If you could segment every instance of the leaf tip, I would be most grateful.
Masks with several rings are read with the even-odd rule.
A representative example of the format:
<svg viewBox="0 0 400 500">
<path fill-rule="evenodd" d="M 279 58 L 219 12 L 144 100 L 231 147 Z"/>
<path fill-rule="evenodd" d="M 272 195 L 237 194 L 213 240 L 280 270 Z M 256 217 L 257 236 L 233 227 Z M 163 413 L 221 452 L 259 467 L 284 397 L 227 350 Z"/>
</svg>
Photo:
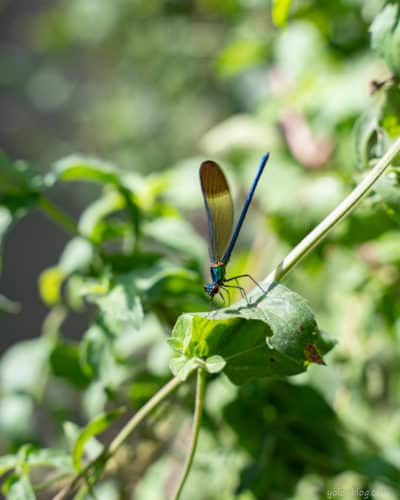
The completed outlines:
<svg viewBox="0 0 400 500">
<path fill-rule="evenodd" d="M 304 352 L 307 364 L 308 363 L 313 363 L 326 366 L 326 364 L 318 350 L 315 344 L 307 344 L 304 348 Z"/>
</svg>

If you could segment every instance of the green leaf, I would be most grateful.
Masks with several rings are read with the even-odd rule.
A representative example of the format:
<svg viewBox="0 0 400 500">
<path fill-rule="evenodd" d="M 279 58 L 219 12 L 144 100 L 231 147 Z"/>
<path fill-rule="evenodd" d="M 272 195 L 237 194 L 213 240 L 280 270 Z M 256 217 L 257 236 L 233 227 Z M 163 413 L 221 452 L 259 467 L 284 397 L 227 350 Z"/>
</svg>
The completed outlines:
<svg viewBox="0 0 400 500">
<path fill-rule="evenodd" d="M 93 246 L 85 238 L 75 237 L 66 244 L 59 261 L 59 268 L 66 274 L 71 274 L 74 272 L 79 271 L 83 272 L 87 270 L 93 257 Z"/>
<path fill-rule="evenodd" d="M 369 166 L 369 161 L 371 157 L 371 151 L 378 139 L 377 137 L 377 133 L 379 129 L 379 120 L 381 112 L 381 107 L 373 106 L 360 116 L 356 124 L 355 130 L 356 136 L 356 146 L 358 162 L 365 168 Z"/>
<path fill-rule="evenodd" d="M 214 355 L 204 360 L 198 357 L 193 357 L 189 358 L 185 356 L 178 356 L 171 358 L 169 365 L 172 373 L 183 381 L 185 381 L 193 371 L 199 368 L 204 368 L 209 373 L 213 374 L 221 372 L 226 365 L 226 361 L 219 355 Z"/>
<path fill-rule="evenodd" d="M 333 343 L 324 340 L 308 305 L 302 297 L 279 284 L 274 284 L 256 305 L 247 307 L 239 306 L 218 310 L 211 313 L 183 314 L 178 320 L 173 330 L 170 344 L 176 353 L 171 362 L 171 367 L 175 374 L 187 375 L 198 362 L 197 358 L 204 359 L 217 355 L 223 358 L 226 363 L 224 372 L 236 384 L 241 384 L 253 379 L 271 376 L 282 376 L 298 374 L 306 370 L 310 346 L 321 355 L 333 348 Z"/>
<path fill-rule="evenodd" d="M 226 362 L 222 357 L 218 355 L 214 355 L 206 359 L 205 366 L 206 364 L 206 369 L 209 373 L 213 374 L 221 372 L 225 367 L 226 366 Z"/>
<path fill-rule="evenodd" d="M 131 363 L 124 362 L 116 351 L 115 342 L 115 338 L 108 330 L 99 324 L 93 324 L 85 334 L 83 342 L 81 344 L 81 359 L 82 367 L 86 375 L 101 381 L 106 386 L 110 388 L 117 388 L 125 379 L 131 375 L 134 367 Z"/>
<path fill-rule="evenodd" d="M 19 312 L 20 310 L 20 304 L 11 300 L 4 296 L 4 295 L 0 294 L 0 312 L 8 313 L 11 314 L 15 314 Z"/>
<path fill-rule="evenodd" d="M 39 338 L 20 342 L 10 347 L 4 354 L 1 359 L 0 366 L 0 378 L 2 386 L 6 392 L 17 392 L 27 394 L 37 398 L 41 392 L 46 381 L 49 357 L 53 346 L 51 341 L 47 338 L 43 337 Z"/>
<path fill-rule="evenodd" d="M 104 219 L 112 213 L 124 208 L 124 199 L 120 194 L 114 191 L 112 191 L 105 194 L 86 208 L 86 209 L 82 214 L 79 221 L 79 229 L 81 233 L 95 242 L 101 242 L 109 231 L 109 225 Z"/>
<path fill-rule="evenodd" d="M 102 414 L 96 417 L 81 431 L 76 440 L 72 453 L 75 470 L 80 471 L 82 466 L 82 458 L 86 444 L 89 439 L 105 430 L 122 414 L 124 410 L 122 407 L 111 412 Z"/>
<path fill-rule="evenodd" d="M 400 245 L 400 233 L 396 230 L 391 231 L 387 231 L 379 238 L 366 242 L 362 247 L 362 252 L 370 262 L 382 264 L 394 264 L 398 266 L 400 265 L 400 255 L 399 251 Z"/>
<path fill-rule="evenodd" d="M 105 184 L 110 184 L 119 185 L 120 181 L 120 173 L 118 169 L 106 163 L 93 158 L 81 156 L 71 155 L 58 161 L 54 166 L 49 178 L 53 178 L 57 181 L 70 181 L 83 180 L 97 182 Z"/>
<path fill-rule="evenodd" d="M 289 13 L 289 11 L 292 0 L 273 0 L 272 17 L 274 22 L 277 27 L 282 27 L 286 24 Z"/>
<path fill-rule="evenodd" d="M 235 436 L 236 446 L 246 451 L 250 458 L 240 476 L 239 489 L 252 491 L 255 498 L 263 498 L 265 491 L 278 491 L 281 498 L 293 498 L 295 488 L 297 483 L 307 472 L 318 473 L 330 476 L 345 470 L 348 465 L 348 451 L 343 428 L 336 414 L 323 397 L 315 388 L 305 385 L 294 384 L 289 381 L 272 379 L 255 382 L 241 386 L 236 397 L 223 408 L 223 420 L 232 430 Z M 333 459 L 321 461 L 322 455 Z"/>
<path fill-rule="evenodd" d="M 37 449 L 31 450 L 27 456 L 26 462 L 29 467 L 51 467 L 67 473 L 73 473 L 72 459 L 70 455 L 63 450 L 59 449 L 44 448 L 42 449 Z"/>
<path fill-rule="evenodd" d="M 374 188 L 375 193 L 379 196 L 379 200 L 383 203 L 386 211 L 392 216 L 397 216 L 400 211 L 400 182 L 399 175 L 394 172 L 390 172 L 382 176 L 381 176 L 379 180 L 375 183 Z"/>
<path fill-rule="evenodd" d="M 61 302 L 61 288 L 66 278 L 75 272 L 79 271 L 84 272 L 89 266 L 93 257 L 93 247 L 87 240 L 77 237 L 68 242 L 64 249 L 59 261 L 58 265 L 47 268 L 40 274 L 39 281 L 39 291 L 42 299 L 46 305 L 53 306 Z"/>
<path fill-rule="evenodd" d="M 20 161 L 12 162 L 7 158 L 5 154 L 0 151 L 0 204 L 7 207 L 13 213 L 20 211 L 24 212 L 38 201 L 40 193 L 46 186 L 45 182 L 38 172 L 25 162 Z"/>
<path fill-rule="evenodd" d="M 370 28 L 371 36 L 371 42 L 372 48 L 376 50 L 384 59 L 389 68 L 398 76 L 400 73 L 400 27 L 398 11 L 398 5 L 389 2 L 375 18 Z"/>
<path fill-rule="evenodd" d="M 6 207 L 0 206 L 0 270 L 1 272 L 1 268 L 2 262 L 1 264 L 2 250 L 2 243 L 5 236 L 7 232 L 11 226 L 13 219 L 13 217 L 10 211 Z"/>
<path fill-rule="evenodd" d="M 14 444 L 21 444 L 32 439 L 34 434 L 34 405 L 31 397 L 23 394 L 7 394 L 0 399 L 0 434 L 10 442 Z"/>
<path fill-rule="evenodd" d="M 0 476 L 4 474 L 15 467 L 18 463 L 17 459 L 15 455 L 5 455 L 0 457 Z"/>
<path fill-rule="evenodd" d="M 179 252 L 189 257 L 198 262 L 202 262 L 206 250 L 204 240 L 194 231 L 193 226 L 184 220 L 172 217 L 160 217 L 144 225 L 143 230 L 144 235 L 153 239 L 165 246 L 169 250 L 173 252 Z"/>
<path fill-rule="evenodd" d="M 93 297 L 92 301 L 98 305 L 101 315 L 101 319 L 105 325 L 114 335 L 118 336 L 128 332 L 137 332 L 142 325 L 143 319 L 143 309 L 139 298 L 136 291 L 134 283 L 128 279 L 121 278 L 119 284 L 113 287 L 107 295 L 100 297 Z"/>
<path fill-rule="evenodd" d="M 174 375 L 178 377 L 183 381 L 187 379 L 192 372 L 201 366 L 204 366 L 204 361 L 197 357 L 188 358 L 185 356 L 176 356 L 171 359 L 169 365 L 171 370 Z"/>
<path fill-rule="evenodd" d="M 252 39 L 243 39 L 234 42 L 224 49 L 220 55 L 217 62 L 217 68 L 219 75 L 226 78 L 230 78 L 240 73 L 250 66 L 264 62 L 267 52 L 267 48 L 264 40 Z"/>
<path fill-rule="evenodd" d="M 46 269 L 40 274 L 38 285 L 40 295 L 44 303 L 49 306 L 53 306 L 61 301 L 61 286 L 66 276 L 62 269 L 58 266 L 54 266 Z"/>
<path fill-rule="evenodd" d="M 26 474 L 22 474 L 12 473 L 3 484 L 2 489 L 3 492 L 6 496 L 7 500 L 35 500 L 36 498 L 33 488 L 28 476 Z"/>
<path fill-rule="evenodd" d="M 52 375 L 65 379 L 70 384 L 81 389 L 87 387 L 90 382 L 90 378 L 86 375 L 81 366 L 80 357 L 79 344 L 59 339 L 51 353 L 49 361 Z"/>
</svg>

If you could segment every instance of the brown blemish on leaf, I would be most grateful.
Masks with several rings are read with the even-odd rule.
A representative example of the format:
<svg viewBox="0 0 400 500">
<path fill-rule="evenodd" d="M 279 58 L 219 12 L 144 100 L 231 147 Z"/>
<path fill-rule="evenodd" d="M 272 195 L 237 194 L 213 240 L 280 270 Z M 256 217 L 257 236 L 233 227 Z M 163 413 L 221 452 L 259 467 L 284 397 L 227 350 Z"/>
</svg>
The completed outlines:
<svg viewBox="0 0 400 500">
<path fill-rule="evenodd" d="M 309 363 L 313 363 L 322 365 L 326 365 L 315 344 L 307 344 L 304 349 L 305 358 Z"/>
</svg>

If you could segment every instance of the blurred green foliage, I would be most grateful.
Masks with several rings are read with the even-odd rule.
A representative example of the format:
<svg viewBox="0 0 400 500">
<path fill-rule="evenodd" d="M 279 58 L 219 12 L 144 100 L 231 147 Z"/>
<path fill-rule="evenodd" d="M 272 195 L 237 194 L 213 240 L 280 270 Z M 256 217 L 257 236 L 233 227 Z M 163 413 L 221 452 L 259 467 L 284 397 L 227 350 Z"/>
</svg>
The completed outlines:
<svg viewBox="0 0 400 500">
<path fill-rule="evenodd" d="M 314 365 L 297 377 L 250 381 L 233 375 L 215 347 L 218 342 L 229 351 L 226 325 L 237 322 L 241 349 L 249 348 L 249 331 L 264 339 L 267 331 L 278 332 L 278 319 L 232 318 L 216 313 L 221 329 L 217 333 L 202 323 L 209 305 L 201 287 L 207 259 L 205 243 L 199 235 L 205 227 L 197 171 L 200 160 L 212 156 L 226 167 L 237 200 L 251 183 L 260 154 L 269 149 L 272 155 L 228 270 L 231 275 L 248 272 L 260 279 L 345 196 L 399 134 L 399 4 L 377 0 L 300 1 L 224 0 L 93 1 L 71 0 L 51 4 L 29 20 L 33 46 L 41 62 L 31 71 L 32 59 L 9 65 L 10 71 L 0 77 L 2 89 L 24 88 L 32 115 L 42 117 L 44 125 L 25 131 L 22 123 L 11 138 L 14 149 L 23 144 L 26 156 L 51 167 L 41 167 L 42 176 L 30 165 L 0 157 L 0 235 L 2 239 L 19 218 L 36 206 L 74 234 L 57 262 L 51 262 L 38 279 L 40 295 L 50 310 L 41 332 L 31 332 L 32 339 L 12 345 L 0 360 L 0 473 L 6 474 L 2 490 L 11 499 L 40 497 L 44 485 L 54 493 L 63 479 L 99 453 L 120 424 L 115 418 L 121 405 L 133 412 L 143 405 L 170 377 L 169 364 L 172 352 L 166 341 L 176 323 L 171 345 L 179 356 L 210 356 L 204 420 L 199 449 L 184 497 L 194 499 L 320 499 L 342 490 L 344 498 L 352 498 L 355 489 L 379 492 L 381 498 L 398 499 L 400 488 L 400 429 L 397 409 L 400 403 L 400 343 L 399 170 L 396 160 L 368 198 L 289 277 L 286 284 L 310 302 L 319 326 L 302 297 L 279 287 L 277 303 L 299 306 L 287 327 L 289 341 L 296 333 L 302 310 L 311 334 L 321 328 L 338 341 L 323 367 Z M 104 478 L 93 486 L 96 498 L 162 499 L 173 491 L 185 448 L 193 401 L 190 381 L 141 428 L 138 438 L 121 450 Z M 87 181 L 98 184 L 98 198 L 87 205 L 76 225 L 48 200 L 54 186 L 61 183 L 68 194 Z M 70 341 L 65 321 L 74 311 L 90 311 L 91 323 L 79 342 Z M 295 353 L 295 370 L 285 357 L 290 345 L 275 346 L 281 364 L 270 372 L 275 375 L 304 372 L 303 350 Z M 0 311 L 16 312 L 18 305 L 0 295 Z M 260 373 L 255 357 L 248 357 L 239 368 Z M 194 369 L 184 361 L 173 366 L 176 372 Z M 84 156 L 94 151 L 110 163 Z M 65 156 L 75 149 L 85 154 Z M 3 63 L 12 57 L 2 52 Z"/>
</svg>

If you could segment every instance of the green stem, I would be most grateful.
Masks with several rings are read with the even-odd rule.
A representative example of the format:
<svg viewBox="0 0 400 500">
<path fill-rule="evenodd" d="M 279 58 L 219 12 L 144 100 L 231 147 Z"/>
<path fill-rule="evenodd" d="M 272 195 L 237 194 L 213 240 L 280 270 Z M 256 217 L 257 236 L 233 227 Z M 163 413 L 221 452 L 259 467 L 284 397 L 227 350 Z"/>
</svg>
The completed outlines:
<svg viewBox="0 0 400 500">
<path fill-rule="evenodd" d="M 52 220 L 57 223 L 75 236 L 79 236 L 79 231 L 77 225 L 73 219 L 68 215 L 62 211 L 54 204 L 44 196 L 42 195 L 39 200 L 39 208 Z"/>
<path fill-rule="evenodd" d="M 107 455 L 113 455 L 133 432 L 136 428 L 153 409 L 175 390 L 183 381 L 177 377 L 174 377 L 165 385 L 141 408 L 137 412 L 121 430 L 112 441 L 107 449 Z"/>
<path fill-rule="evenodd" d="M 191 441 L 190 450 L 185 463 L 183 472 L 175 495 L 173 500 L 178 500 L 181 494 L 190 471 L 193 461 L 197 445 L 201 423 L 203 410 L 206 373 L 202 367 L 197 370 L 197 382 L 196 393 L 195 410 L 193 422 L 192 438 Z"/>
<path fill-rule="evenodd" d="M 265 289 L 273 282 L 282 280 L 318 243 L 326 237 L 328 233 L 352 211 L 368 193 L 375 183 L 389 166 L 394 157 L 399 153 L 400 149 L 400 136 L 354 190 L 324 219 L 289 253 L 267 277 L 261 284 Z"/>
<path fill-rule="evenodd" d="M 53 500 L 62 500 L 70 497 L 71 493 L 75 490 L 82 478 L 86 476 L 93 466 L 102 461 L 102 462 L 108 460 L 128 438 L 138 426 L 155 408 L 159 404 L 171 394 L 183 381 L 177 377 L 175 377 L 166 384 L 141 408 L 135 414 L 120 431 L 107 448 L 97 457 L 86 465 L 56 496 Z"/>
</svg>

